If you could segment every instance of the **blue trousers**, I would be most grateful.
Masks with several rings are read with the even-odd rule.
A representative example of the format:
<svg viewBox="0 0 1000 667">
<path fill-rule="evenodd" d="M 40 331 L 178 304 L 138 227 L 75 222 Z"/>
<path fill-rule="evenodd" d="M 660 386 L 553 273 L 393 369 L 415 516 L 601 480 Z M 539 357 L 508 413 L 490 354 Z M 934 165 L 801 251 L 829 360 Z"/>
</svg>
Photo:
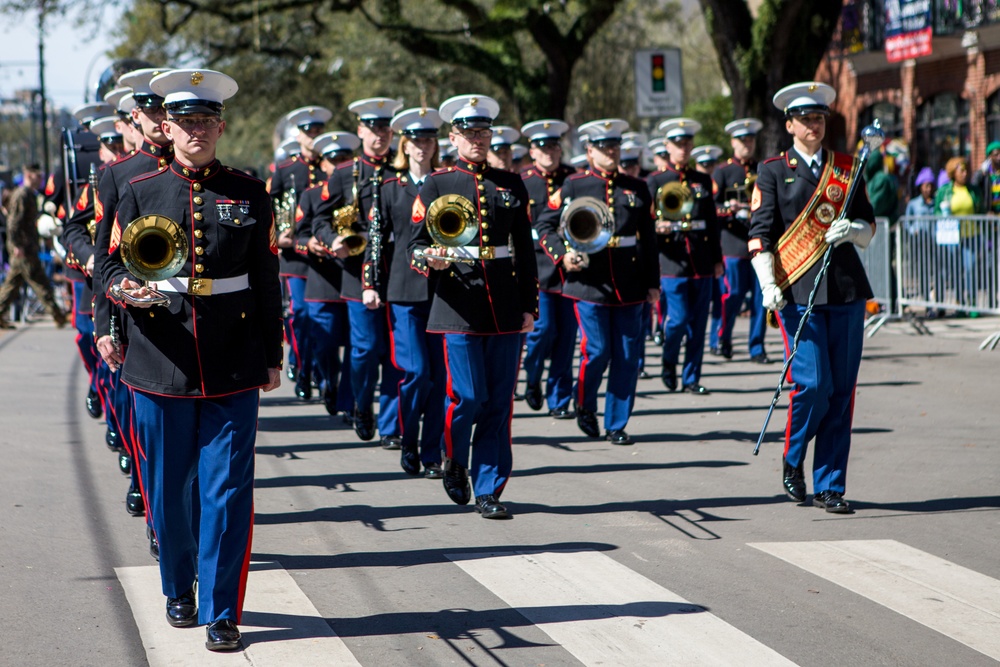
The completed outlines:
<svg viewBox="0 0 1000 667">
<path fill-rule="evenodd" d="M 398 414 L 402 446 L 406 449 L 415 450 L 419 447 L 421 461 L 425 464 L 440 463 L 442 455 L 447 375 L 445 366 L 442 334 L 427 333 L 430 301 L 404 304 L 396 303 L 390 305 L 392 361 L 402 375 L 398 390 L 399 401 Z"/>
<path fill-rule="evenodd" d="M 444 435 L 446 457 L 469 469 L 475 497 L 492 494 L 500 498 L 512 470 L 511 427 L 513 396 L 516 385 L 521 347 L 521 333 L 490 335 L 444 334 L 444 348 L 447 365 L 447 392 Z"/>
<path fill-rule="evenodd" d="M 94 327 L 91 304 L 83 303 L 83 293 L 86 285 L 81 281 L 71 281 L 73 300 L 73 321 L 78 333 L 76 343 L 83 363 L 88 373 L 90 381 L 90 390 L 97 392 L 103 406 L 104 397 L 100 395 L 97 384 L 98 380 L 97 370 L 100 360 L 94 337 Z"/>
<path fill-rule="evenodd" d="M 685 357 L 681 383 L 685 386 L 699 383 L 704 352 L 706 328 L 714 278 L 661 277 L 661 288 L 666 297 L 668 314 L 664 324 L 663 362 L 664 368 L 677 365 L 682 341 L 686 336 Z"/>
<path fill-rule="evenodd" d="M 176 598 L 193 586 L 197 574 L 199 623 L 206 624 L 223 618 L 240 622 L 250 556 L 253 516 L 254 444 L 256 440 L 259 392 L 251 389 L 221 398 L 205 399 L 166 397 L 134 390 L 138 444 L 144 460 L 142 472 L 148 510 L 160 548 L 160 570 L 163 595 Z M 199 528 L 193 527 L 193 496 L 196 492 L 201 503 Z M 191 486 L 197 476 L 197 491 Z"/>
<path fill-rule="evenodd" d="M 310 378 L 312 369 L 312 356 L 309 317 L 307 305 L 304 299 L 306 284 L 306 278 L 295 276 L 284 276 L 291 306 L 291 314 L 286 323 L 287 327 L 286 332 L 290 345 L 290 361 L 294 360 L 294 365 L 300 373 L 304 373 L 305 378 Z"/>
<path fill-rule="evenodd" d="M 709 346 L 712 348 L 718 348 L 720 337 L 720 329 L 723 316 L 723 300 L 726 289 L 725 286 L 725 276 L 712 279 L 710 320 L 709 327 Z"/>
<path fill-rule="evenodd" d="M 639 368 L 639 351 L 644 342 L 644 333 L 641 329 L 642 304 L 610 306 L 577 300 L 575 308 L 581 335 L 581 359 L 576 391 L 576 405 L 596 413 L 598 392 L 604 373 L 608 369 L 604 416 L 604 425 L 607 430 L 625 429 L 634 404 Z"/>
<path fill-rule="evenodd" d="M 349 358 L 349 326 L 346 302 L 306 302 L 309 325 L 309 337 L 314 363 L 314 369 L 319 376 L 324 391 L 329 387 L 337 396 L 336 407 L 346 412 L 353 408 L 353 393 L 351 389 L 349 373 L 342 373 L 341 348 L 345 348 L 345 358 Z"/>
<path fill-rule="evenodd" d="M 399 435 L 398 412 L 398 386 L 400 374 L 391 361 L 388 337 L 388 319 L 385 306 L 375 309 L 368 309 L 363 303 L 356 301 L 347 301 L 350 330 L 351 354 L 351 384 L 356 405 L 360 411 L 370 411 L 381 365 L 381 375 L 378 423 L 378 429 L 381 436 Z"/>
<path fill-rule="evenodd" d="M 795 466 L 803 463 L 809 441 L 815 438 L 813 458 L 814 493 L 830 490 L 843 493 L 845 489 L 856 383 L 863 349 L 863 328 L 865 301 L 859 300 L 848 304 L 815 306 L 800 338 L 797 352 L 790 369 L 789 376 L 794 388 L 789 396 L 789 410 L 786 428 L 785 457 L 788 463 Z M 789 304 L 781 311 L 779 320 L 787 354 L 805 309 L 805 305 Z"/>
<path fill-rule="evenodd" d="M 528 386 L 540 384 L 546 358 L 550 360 L 548 378 L 546 384 L 546 396 L 549 409 L 568 408 L 572 395 L 572 365 L 577 333 L 577 326 L 572 301 L 560 294 L 541 291 L 539 295 L 539 315 L 534 328 L 526 337 L 527 348 L 523 361 Z"/>
<path fill-rule="evenodd" d="M 732 343 L 733 328 L 747 294 L 751 295 L 749 345 L 749 355 L 754 356 L 764 354 L 764 339 L 766 328 L 766 312 L 762 304 L 762 295 L 758 280 L 748 258 L 725 257 L 725 274 L 726 290 L 723 296 L 722 320 L 718 333 L 720 343 Z"/>
</svg>

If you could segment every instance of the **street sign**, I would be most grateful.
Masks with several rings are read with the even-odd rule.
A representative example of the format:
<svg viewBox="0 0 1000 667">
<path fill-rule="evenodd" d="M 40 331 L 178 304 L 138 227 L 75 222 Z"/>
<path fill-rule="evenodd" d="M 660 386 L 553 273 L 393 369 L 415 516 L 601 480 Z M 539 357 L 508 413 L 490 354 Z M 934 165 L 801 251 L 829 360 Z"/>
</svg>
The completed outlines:
<svg viewBox="0 0 1000 667">
<path fill-rule="evenodd" d="M 680 49 L 672 48 L 635 50 L 636 113 L 638 117 L 660 117 L 681 115 L 683 108 L 683 96 Z"/>
</svg>

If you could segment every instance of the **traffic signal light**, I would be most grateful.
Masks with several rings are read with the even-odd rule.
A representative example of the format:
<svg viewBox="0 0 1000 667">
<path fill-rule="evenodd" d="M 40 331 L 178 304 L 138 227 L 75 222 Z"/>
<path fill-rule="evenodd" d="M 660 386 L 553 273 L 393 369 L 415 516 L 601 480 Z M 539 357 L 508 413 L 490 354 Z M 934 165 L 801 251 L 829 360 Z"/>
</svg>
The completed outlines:
<svg viewBox="0 0 1000 667">
<path fill-rule="evenodd" d="M 651 88 L 653 92 L 664 92 L 666 88 L 665 67 L 664 54 L 651 54 L 651 74 L 652 84 Z"/>
</svg>

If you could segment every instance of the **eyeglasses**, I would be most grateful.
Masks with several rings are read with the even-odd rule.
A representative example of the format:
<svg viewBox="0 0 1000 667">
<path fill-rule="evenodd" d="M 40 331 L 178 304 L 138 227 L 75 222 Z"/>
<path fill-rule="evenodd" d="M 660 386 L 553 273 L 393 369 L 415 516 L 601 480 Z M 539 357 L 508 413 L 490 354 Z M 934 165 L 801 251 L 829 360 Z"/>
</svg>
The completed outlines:
<svg viewBox="0 0 1000 667">
<path fill-rule="evenodd" d="M 483 140 L 490 138 L 494 132 L 489 128 L 481 128 L 479 129 L 466 129 L 456 130 L 456 133 L 460 135 L 464 138 L 470 141 Z"/>
<path fill-rule="evenodd" d="M 196 129 L 201 129 L 208 130 L 218 128 L 222 121 L 219 117 L 208 117 L 195 119 L 189 118 L 168 118 L 167 121 L 176 125 L 186 132 L 189 132 Z"/>
</svg>

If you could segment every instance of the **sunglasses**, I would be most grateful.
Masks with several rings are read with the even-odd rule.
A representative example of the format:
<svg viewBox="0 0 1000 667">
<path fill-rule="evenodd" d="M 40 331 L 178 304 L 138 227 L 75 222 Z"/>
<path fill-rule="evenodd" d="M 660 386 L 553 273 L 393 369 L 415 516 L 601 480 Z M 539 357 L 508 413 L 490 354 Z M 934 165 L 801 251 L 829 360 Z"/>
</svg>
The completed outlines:
<svg viewBox="0 0 1000 667">
<path fill-rule="evenodd" d="M 222 121 L 219 117 L 209 117 L 207 118 L 192 119 L 190 118 L 168 118 L 167 121 L 176 125 L 186 132 L 197 129 L 203 129 L 208 130 L 218 128 Z"/>
</svg>

